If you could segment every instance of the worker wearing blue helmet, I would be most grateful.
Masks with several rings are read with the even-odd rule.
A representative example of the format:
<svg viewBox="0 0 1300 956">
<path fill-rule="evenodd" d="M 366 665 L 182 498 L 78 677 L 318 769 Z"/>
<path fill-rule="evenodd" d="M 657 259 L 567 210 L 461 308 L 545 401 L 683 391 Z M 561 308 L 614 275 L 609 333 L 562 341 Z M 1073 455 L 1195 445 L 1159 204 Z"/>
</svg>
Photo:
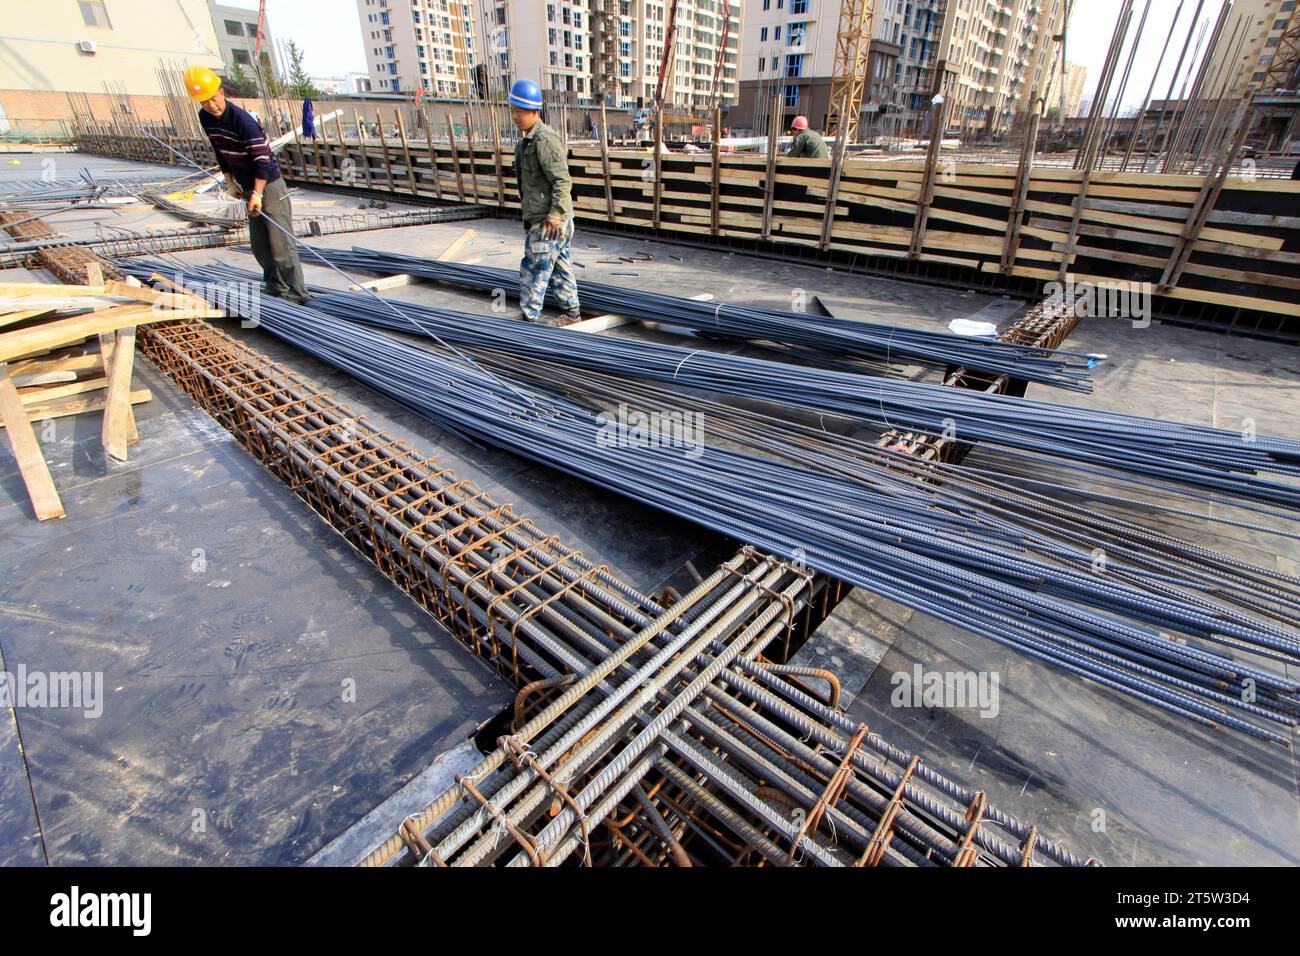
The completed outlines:
<svg viewBox="0 0 1300 956">
<path fill-rule="evenodd" d="M 512 118 L 521 135 L 515 149 L 515 173 L 520 195 L 522 217 L 526 231 L 525 249 L 520 269 L 520 306 L 523 320 L 538 322 L 549 290 L 563 310 L 562 323 L 577 321 L 581 316 L 576 280 L 571 263 L 571 245 L 574 229 L 571 186 L 566 147 L 559 134 L 541 119 L 542 98 L 540 88 L 532 80 L 520 79 L 512 85 L 509 97 Z"/>
</svg>

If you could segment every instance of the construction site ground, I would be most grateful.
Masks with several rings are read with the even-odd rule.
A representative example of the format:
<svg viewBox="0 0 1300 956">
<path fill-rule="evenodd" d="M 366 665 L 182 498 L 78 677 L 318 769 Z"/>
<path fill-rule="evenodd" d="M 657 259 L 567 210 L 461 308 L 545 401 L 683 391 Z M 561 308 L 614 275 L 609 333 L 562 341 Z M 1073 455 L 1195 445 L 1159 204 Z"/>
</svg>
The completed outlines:
<svg viewBox="0 0 1300 956">
<path fill-rule="evenodd" d="M 449 751 L 439 767 L 469 765 L 473 730 L 509 705 L 512 691 L 361 558 L 160 373 L 141 359 L 137 377 L 155 396 L 136 410 L 141 441 L 124 465 L 105 466 L 97 415 L 61 419 L 43 446 L 69 516 L 36 523 L 12 457 L 0 455 L 0 645 L 5 669 L 103 671 L 106 702 L 98 720 L 61 710 L 8 710 L 0 731 L 0 863 L 298 863 L 310 859 Z M 1201 730 L 889 601 L 854 591 L 800 651 L 796 660 L 839 672 L 850 714 L 1084 854 L 1111 864 L 1300 864 L 1300 780 L 1294 751 L 1220 731 Z M 469 444 L 264 332 L 222 319 L 216 324 L 332 391 L 340 399 L 646 592 L 690 583 L 688 564 L 706 574 L 738 544 L 504 452 Z M 1300 354 L 1286 346 L 1160 325 L 1085 318 L 1064 347 L 1109 355 L 1089 396 L 1030 386 L 1031 397 L 1215 425 L 1292 436 L 1300 416 Z M 818 296 L 837 316 L 934 329 L 973 315 L 1005 326 L 1025 303 L 953 288 L 912 283 L 581 229 L 573 242 L 578 278 L 788 309 L 794 289 Z M 518 221 L 487 219 L 323 237 L 320 245 L 360 245 L 433 258 L 473 227 L 457 260 L 514 269 L 524 238 Z M 999 714 L 893 706 L 893 676 L 919 663 L 928 670 L 992 672 L 999 678 Z M 1221 528 L 1210 545 L 1248 560 L 1297 572 L 1300 544 L 1246 530 Z M 490 308 L 488 296 L 416 283 L 383 294 L 478 313 Z M 246 252 L 221 248 L 174 255 L 171 261 L 256 266 Z M 301 216 L 357 199 L 303 188 L 294 195 Z M 115 225 L 124 214 L 100 210 L 50 220 L 57 229 Z M 1143 510 L 1140 520 L 1173 533 L 1203 535 L 1197 523 Z M 608 333 L 692 344 L 673 330 L 626 326 Z M 304 257 L 309 282 L 340 288 L 347 280 Z M 1042 472 L 1038 477 L 1087 484 L 1087 476 Z M 4 279 L 53 279 L 43 273 L 8 270 Z M 936 382 L 940 373 L 911 367 L 905 373 Z M 77 166 L 111 161 L 60 156 Z M 356 702 L 343 699 L 348 680 L 355 680 Z M 141 212 L 142 221 L 167 221 L 161 212 Z M 620 255 L 653 259 L 600 263 Z M 971 463 L 994 461 L 977 448 Z"/>
</svg>

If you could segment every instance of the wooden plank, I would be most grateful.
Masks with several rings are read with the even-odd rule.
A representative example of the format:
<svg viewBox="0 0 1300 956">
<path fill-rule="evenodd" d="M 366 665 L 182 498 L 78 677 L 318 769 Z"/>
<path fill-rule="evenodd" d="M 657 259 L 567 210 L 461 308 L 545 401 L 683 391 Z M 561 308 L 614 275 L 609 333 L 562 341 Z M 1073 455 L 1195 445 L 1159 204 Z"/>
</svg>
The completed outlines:
<svg viewBox="0 0 1300 956">
<path fill-rule="evenodd" d="M 364 290 L 381 291 L 411 284 L 417 280 L 409 274 L 398 274 L 348 286 L 349 291 L 359 291 Z"/>
<path fill-rule="evenodd" d="M 432 135 L 432 124 L 431 117 L 426 114 L 424 126 L 429 160 L 436 197 L 439 201 L 443 200 L 441 180 L 441 173 L 438 167 L 438 158 Z"/>
<path fill-rule="evenodd" d="M 28 329 L 17 330 L 0 335 L 0 363 L 44 349 L 56 348 L 87 337 L 164 319 L 167 314 L 155 312 L 152 308 L 140 305 L 130 305 L 107 311 L 53 321 Z"/>
<path fill-rule="evenodd" d="M 25 409 L 4 363 L 0 361 L 0 420 L 4 423 L 7 436 L 37 518 L 41 520 L 63 517 L 65 513 L 48 467 Z"/>
<path fill-rule="evenodd" d="M 505 193 L 504 176 L 501 151 L 500 130 L 497 110 L 495 104 L 489 104 L 489 114 L 492 120 L 493 148 L 493 154 L 496 182 L 496 197 L 498 206 L 504 208 L 505 202 Z"/>
<path fill-rule="evenodd" d="M 416 182 L 404 121 L 400 109 L 395 109 L 394 111 L 401 144 L 408 182 L 412 195 L 418 195 L 419 191 Z"/>
<path fill-rule="evenodd" d="M 721 109 L 715 107 L 713 114 L 711 160 L 710 206 L 711 210 L 711 231 L 716 237 L 720 227 L 720 203 L 721 181 L 720 143 L 721 133 Z"/>
<path fill-rule="evenodd" d="M 88 285 L 69 285 L 39 282 L 10 282 L 0 284 L 0 299 L 12 296 L 32 295 L 45 296 L 56 294 L 60 297 L 85 296 L 101 296 L 106 294 L 107 290 L 104 284 Z"/>
<path fill-rule="evenodd" d="M 15 382 L 19 387 L 19 393 L 22 403 L 26 406 L 93 391 L 107 387 L 108 380 L 102 377 L 64 383 L 43 385 L 21 385 Z"/>
<path fill-rule="evenodd" d="M 15 379 L 57 372 L 71 372 L 82 371 L 101 367 L 101 357 L 94 352 L 80 355 L 70 356 L 54 359 L 37 359 L 11 362 L 9 366 L 11 377 Z"/>
<path fill-rule="evenodd" d="M 469 155 L 471 184 L 475 204 L 480 206 L 481 202 L 479 190 L 479 179 L 477 169 L 476 140 L 474 127 L 471 114 L 466 112 L 467 145 Z"/>
<path fill-rule="evenodd" d="M 354 120 L 357 126 L 360 157 L 365 173 L 367 189 L 373 189 L 372 173 L 368 153 L 368 148 L 363 115 L 358 111 L 354 109 Z"/>
<path fill-rule="evenodd" d="M 601 120 L 600 131 L 600 150 L 602 178 L 608 221 L 613 222 L 615 217 L 614 204 L 612 189 L 608 143 L 608 131 L 605 101 L 602 98 L 600 116 Z"/>
<path fill-rule="evenodd" d="M 106 378 L 111 378 L 112 374 L 114 354 L 117 346 L 117 336 L 113 332 L 99 335 L 101 365 Z M 128 444 L 133 445 L 139 443 L 139 437 L 133 413 L 128 406 L 127 413 Z"/>
<path fill-rule="evenodd" d="M 659 323 L 645 322 L 632 319 L 626 316 L 615 314 L 603 314 L 564 326 L 566 330 L 594 333 L 600 332 L 630 324 L 641 324 L 648 328 L 656 328 Z M 713 299 L 713 295 L 708 292 L 689 297 L 697 301 L 708 301 Z"/>
<path fill-rule="evenodd" d="M 760 235 L 761 239 L 768 239 L 771 234 L 777 158 L 776 151 L 779 140 L 777 127 L 779 112 L 779 98 L 775 94 L 770 108 L 766 163 L 763 190 L 763 209 Z"/>
<path fill-rule="evenodd" d="M 135 432 L 129 398 L 135 350 L 135 327 L 128 327 L 117 331 L 110 361 L 111 369 L 108 380 L 106 400 L 102 426 L 102 443 L 108 457 L 117 461 L 126 461 L 128 454 L 128 446 Z"/>
<path fill-rule="evenodd" d="M 661 100 L 656 106 L 654 140 L 652 144 L 654 171 L 654 190 L 652 223 L 655 229 L 660 227 L 662 209 L 663 185 L 662 150 L 666 148 L 663 127 L 663 104 Z"/>
<path fill-rule="evenodd" d="M 455 174 L 457 190 L 458 201 L 465 202 L 465 192 L 459 154 L 456 142 L 454 123 L 450 115 L 447 115 L 447 124 L 450 146 Z"/>
<path fill-rule="evenodd" d="M 389 192 L 397 192 L 395 185 L 390 156 L 383 125 L 382 116 L 380 110 L 376 107 L 376 117 Z"/>
<path fill-rule="evenodd" d="M 920 254 L 924 245 L 924 238 L 934 198 L 934 184 L 948 104 L 947 99 L 941 99 L 934 107 L 926 162 L 913 225 L 913 233 L 908 255 L 915 256 Z"/>
<path fill-rule="evenodd" d="M 97 396 L 68 398 L 47 403 L 25 406 L 29 422 L 36 422 L 94 411 L 103 410 L 106 398 L 102 395 Z M 153 400 L 150 389 L 140 389 L 131 392 L 130 399 L 132 406 Z M 4 422 L 0 422 L 2 428 Z"/>
<path fill-rule="evenodd" d="M 49 314 L 49 313 L 55 310 L 47 305 L 42 307 L 15 312 L 0 314 L 0 328 L 10 325 L 14 325 L 32 318 Z"/>
<path fill-rule="evenodd" d="M 459 237 L 448 246 L 437 258 L 438 261 L 451 261 L 460 253 L 461 249 L 471 241 L 477 233 L 474 229 L 465 229 Z"/>
</svg>

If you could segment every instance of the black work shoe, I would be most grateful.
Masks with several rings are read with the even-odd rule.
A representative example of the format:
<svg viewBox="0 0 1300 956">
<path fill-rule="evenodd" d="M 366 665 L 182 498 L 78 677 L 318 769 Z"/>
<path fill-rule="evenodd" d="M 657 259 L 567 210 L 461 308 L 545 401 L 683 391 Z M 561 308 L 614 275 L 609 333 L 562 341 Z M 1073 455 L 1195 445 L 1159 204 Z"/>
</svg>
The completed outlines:
<svg viewBox="0 0 1300 956">
<path fill-rule="evenodd" d="M 567 311 L 562 313 L 556 324 L 561 326 L 565 326 L 573 324 L 582 320 L 584 315 L 579 311 Z"/>
</svg>

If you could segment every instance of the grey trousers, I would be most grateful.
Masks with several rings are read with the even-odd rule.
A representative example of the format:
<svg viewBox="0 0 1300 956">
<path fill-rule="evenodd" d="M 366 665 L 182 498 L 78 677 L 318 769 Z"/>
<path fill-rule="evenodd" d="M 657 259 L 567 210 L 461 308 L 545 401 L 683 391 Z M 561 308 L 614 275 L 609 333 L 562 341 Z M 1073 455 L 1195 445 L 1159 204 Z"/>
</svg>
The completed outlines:
<svg viewBox="0 0 1300 956">
<path fill-rule="evenodd" d="M 249 218 L 250 240 L 254 256 L 262 268 L 268 294 L 303 301 L 309 297 L 294 240 L 288 237 L 293 234 L 291 203 L 285 181 L 281 178 L 267 184 L 263 191 L 263 203 L 261 215 Z M 268 217 L 285 230 L 288 235 L 264 221 Z"/>
</svg>

